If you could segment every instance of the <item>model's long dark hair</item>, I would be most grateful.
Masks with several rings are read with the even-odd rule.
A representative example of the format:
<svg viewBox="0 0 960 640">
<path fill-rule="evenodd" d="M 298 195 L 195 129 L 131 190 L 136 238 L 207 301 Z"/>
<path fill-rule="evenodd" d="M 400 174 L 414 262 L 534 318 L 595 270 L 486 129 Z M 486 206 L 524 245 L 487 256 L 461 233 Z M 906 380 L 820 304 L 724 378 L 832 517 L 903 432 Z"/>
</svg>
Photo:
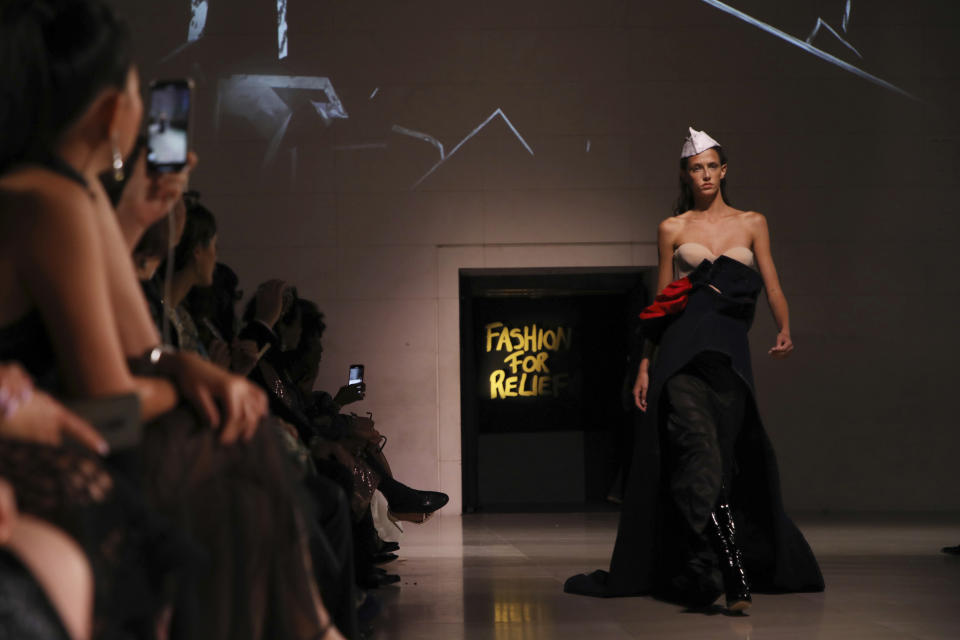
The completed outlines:
<svg viewBox="0 0 960 640">
<path fill-rule="evenodd" d="M 680 192 L 674 207 L 674 215 L 679 215 L 693 208 L 695 203 L 692 189 L 685 178 L 688 167 L 689 158 L 681 158 L 680 163 L 680 176 L 679 180 Z M 717 151 L 721 165 L 727 165 L 727 157 L 722 146 L 718 145 L 710 148 Z M 723 178 L 720 183 L 720 188 L 723 199 L 726 204 L 731 204 L 727 194 L 726 183 L 726 178 Z"/>
<path fill-rule="evenodd" d="M 0 174 L 19 162 L 42 160 L 49 156 L 67 129 L 86 109 L 101 90 L 107 87 L 124 88 L 132 64 L 129 30 L 101 0 L 0 0 Z"/>
</svg>

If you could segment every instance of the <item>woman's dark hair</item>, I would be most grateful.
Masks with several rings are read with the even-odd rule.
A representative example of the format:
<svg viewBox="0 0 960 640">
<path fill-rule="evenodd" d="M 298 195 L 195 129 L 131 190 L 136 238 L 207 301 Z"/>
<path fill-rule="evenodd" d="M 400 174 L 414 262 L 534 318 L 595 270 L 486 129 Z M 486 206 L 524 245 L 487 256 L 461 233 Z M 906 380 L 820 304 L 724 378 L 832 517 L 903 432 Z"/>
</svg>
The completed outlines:
<svg viewBox="0 0 960 640">
<path fill-rule="evenodd" d="M 183 303 L 193 318 L 204 344 L 208 344 L 214 336 L 204 320 L 209 321 L 216 329 L 222 339 L 230 345 L 236 333 L 236 319 L 235 304 L 242 296 L 242 292 L 239 288 L 239 280 L 235 272 L 226 264 L 218 262 L 214 269 L 212 287 L 192 287 Z"/>
<path fill-rule="evenodd" d="M 684 179 L 684 175 L 687 171 L 689 158 L 681 158 L 680 163 L 680 176 L 679 180 L 680 188 L 680 193 L 674 207 L 674 215 L 679 215 L 693 208 L 695 204 L 692 190 L 688 182 Z M 718 154 L 721 165 L 727 164 L 727 157 L 723 148 L 719 145 L 710 148 L 715 150 Z M 725 203 L 730 204 L 727 194 L 726 187 L 726 180 L 725 178 L 720 181 L 721 194 Z"/>
<path fill-rule="evenodd" d="M 300 315 L 301 307 L 298 303 L 300 299 L 296 287 L 291 285 L 287 285 L 284 290 L 283 296 L 284 298 L 283 311 L 278 321 L 287 324 L 294 322 L 296 318 Z M 252 322 L 256 314 L 256 307 L 257 295 L 256 291 L 246 305 L 242 316 L 242 320 L 244 324 Z"/>
<path fill-rule="evenodd" d="M 216 234 L 217 228 L 214 215 L 205 207 L 197 202 L 187 204 L 185 223 L 183 235 L 174 252 L 174 272 L 180 271 L 188 265 L 193 258 L 193 252 L 198 247 L 206 247 Z"/>
<path fill-rule="evenodd" d="M 319 309 L 315 303 L 299 297 L 294 304 L 300 307 L 302 328 L 300 342 L 298 346 L 298 350 L 302 350 L 307 348 L 310 340 L 320 340 L 326 328 L 324 320 L 324 315 Z"/>
<path fill-rule="evenodd" d="M 170 239 L 170 223 L 166 216 L 152 223 L 143 234 L 132 252 L 135 261 L 146 260 L 154 258 L 166 258 L 168 251 Z"/>
<path fill-rule="evenodd" d="M 129 30 L 101 0 L 0 0 L 0 174 L 19 162 L 44 160 L 50 155 L 67 129 L 85 111 L 99 91 L 107 87 L 124 88 L 132 64 Z"/>
<path fill-rule="evenodd" d="M 315 303 L 298 297 L 294 304 L 299 310 L 302 328 L 299 342 L 295 349 L 283 354 L 284 367 L 291 379 L 298 385 L 305 380 L 312 382 L 316 377 L 322 353 L 321 340 L 326 327 L 324 320 L 324 316 Z"/>
</svg>

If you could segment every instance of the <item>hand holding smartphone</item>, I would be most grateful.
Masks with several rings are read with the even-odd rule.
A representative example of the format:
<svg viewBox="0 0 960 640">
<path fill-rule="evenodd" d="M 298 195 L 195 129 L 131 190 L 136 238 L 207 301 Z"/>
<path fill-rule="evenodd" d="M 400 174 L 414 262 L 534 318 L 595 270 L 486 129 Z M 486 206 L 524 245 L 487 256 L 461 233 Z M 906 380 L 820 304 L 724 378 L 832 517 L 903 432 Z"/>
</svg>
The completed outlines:
<svg viewBox="0 0 960 640">
<path fill-rule="evenodd" d="M 149 91 L 149 107 L 147 123 L 148 149 L 147 161 L 149 170 L 156 173 L 178 172 L 187 164 L 190 145 L 189 126 L 192 107 L 193 82 L 189 79 L 152 81 Z"/>
<path fill-rule="evenodd" d="M 359 385 L 364 383 L 364 365 L 360 364 L 351 364 L 349 368 L 348 385 Z"/>
<path fill-rule="evenodd" d="M 353 364 L 349 366 L 348 383 L 339 389 L 333 400 L 341 407 L 363 399 L 365 395 L 364 370 L 364 365 L 360 364 Z"/>
</svg>

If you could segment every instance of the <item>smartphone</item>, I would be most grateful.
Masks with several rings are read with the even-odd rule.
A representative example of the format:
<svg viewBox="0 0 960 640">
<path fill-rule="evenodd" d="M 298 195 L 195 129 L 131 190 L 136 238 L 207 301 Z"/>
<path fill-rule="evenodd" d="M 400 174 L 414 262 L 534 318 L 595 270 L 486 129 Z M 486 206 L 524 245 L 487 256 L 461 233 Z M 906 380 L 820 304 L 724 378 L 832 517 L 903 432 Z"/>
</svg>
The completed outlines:
<svg viewBox="0 0 960 640">
<path fill-rule="evenodd" d="M 149 88 L 149 109 L 147 117 L 147 143 L 148 147 L 147 160 L 149 170 L 153 172 L 179 172 L 186 164 L 190 145 L 189 124 L 191 119 L 193 84 L 189 78 L 173 80 L 153 81 Z"/>
<path fill-rule="evenodd" d="M 349 370 L 348 385 L 353 385 L 362 384 L 364 380 L 364 365 L 360 364 L 351 364 Z"/>
</svg>

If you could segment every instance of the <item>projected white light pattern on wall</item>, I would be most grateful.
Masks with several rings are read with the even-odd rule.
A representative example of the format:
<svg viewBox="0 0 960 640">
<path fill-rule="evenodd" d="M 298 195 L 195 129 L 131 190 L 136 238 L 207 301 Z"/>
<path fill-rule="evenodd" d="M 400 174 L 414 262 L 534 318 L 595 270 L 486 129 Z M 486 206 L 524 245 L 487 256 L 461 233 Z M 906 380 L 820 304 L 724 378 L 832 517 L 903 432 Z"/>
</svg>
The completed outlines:
<svg viewBox="0 0 960 640">
<path fill-rule="evenodd" d="M 807 38 L 805 42 L 812 44 L 813 40 L 819 32 L 821 26 L 824 27 L 840 41 L 844 45 L 862 59 L 863 55 L 851 44 L 846 40 L 832 27 L 821 18 L 818 17 L 816 25 Z"/>
<path fill-rule="evenodd" d="M 188 41 L 160 60 L 166 61 L 182 51 L 185 47 L 201 38 L 205 29 L 209 7 L 209 0 L 190 0 L 191 10 L 191 18 L 188 29 Z M 277 19 L 278 59 L 285 59 L 288 55 L 288 45 L 287 0 L 277 0 Z"/>
<path fill-rule="evenodd" d="M 810 42 L 823 21 L 818 18 L 818 23 L 811 34 L 807 41 L 799 39 L 753 17 L 718 0 L 700 0 L 703 2 L 733 16 L 810 53 L 815 56 L 863 79 L 911 99 L 920 101 L 915 96 L 896 86 L 812 45 Z M 849 23 L 850 11 L 850 4 L 848 0 L 842 23 L 845 29 Z M 824 25 L 847 46 L 860 55 L 853 47 L 837 34 L 829 25 Z"/>
<path fill-rule="evenodd" d="M 816 25 L 805 41 L 811 44 L 818 33 L 821 26 L 825 27 L 828 30 L 843 44 L 856 54 L 858 57 L 863 58 L 862 54 L 850 43 L 839 34 L 832 26 L 827 23 L 820 17 L 818 17 Z M 847 0 L 845 7 L 844 13 L 841 20 L 841 28 L 846 33 L 848 28 L 851 10 L 851 0 Z"/>
<path fill-rule="evenodd" d="M 407 135 L 424 141 L 438 148 L 440 155 L 440 160 L 435 164 L 419 179 L 411 186 L 411 190 L 416 188 L 427 178 L 461 149 L 463 145 L 477 134 L 496 117 L 501 117 L 514 135 L 531 155 L 535 155 L 533 150 L 504 113 L 501 108 L 497 108 L 494 112 L 457 144 L 447 155 L 444 151 L 444 145 L 438 140 L 428 134 L 416 131 L 397 125 L 392 126 L 392 130 L 403 135 Z"/>
<path fill-rule="evenodd" d="M 278 59 L 283 59 L 287 57 L 288 53 L 288 38 L 287 33 L 288 29 L 287 22 L 287 0 L 277 0 L 278 41 Z"/>
<path fill-rule="evenodd" d="M 445 152 L 443 144 L 434 137 L 428 134 L 410 129 L 397 125 L 393 125 L 392 130 L 394 132 L 421 140 L 430 144 L 438 149 L 440 155 L 440 159 L 443 160 L 445 156 Z"/>
<path fill-rule="evenodd" d="M 188 28 L 188 32 L 187 41 L 181 44 L 168 54 L 160 59 L 160 62 L 165 62 L 178 54 L 186 48 L 203 37 L 207 21 L 209 6 L 208 0 L 190 0 L 191 10 L 191 18 Z"/>
<path fill-rule="evenodd" d="M 191 0 L 191 19 L 188 30 L 188 42 L 194 42 L 203 36 L 206 24 L 208 11 L 209 6 L 207 0 Z"/>
<path fill-rule="evenodd" d="M 293 116 L 298 102 L 307 101 L 328 127 L 334 119 L 345 119 L 349 117 L 328 77 L 267 75 L 233 75 L 219 81 L 215 119 L 215 126 L 219 131 L 221 114 L 225 112 L 241 117 L 252 124 L 262 136 L 271 139 L 264 160 L 264 166 L 272 162 Z M 277 89 L 294 91 L 285 91 L 282 98 Z M 323 94 L 323 100 L 313 98 L 319 94 Z"/>
</svg>

